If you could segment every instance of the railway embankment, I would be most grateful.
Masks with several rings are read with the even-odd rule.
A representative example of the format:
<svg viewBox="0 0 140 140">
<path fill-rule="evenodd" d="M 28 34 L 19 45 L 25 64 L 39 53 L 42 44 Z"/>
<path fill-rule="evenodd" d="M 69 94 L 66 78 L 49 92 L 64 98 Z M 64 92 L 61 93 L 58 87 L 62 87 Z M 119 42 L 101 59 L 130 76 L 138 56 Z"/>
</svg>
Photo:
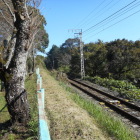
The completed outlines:
<svg viewBox="0 0 140 140">
<path fill-rule="evenodd" d="M 69 96 L 69 92 L 64 89 L 60 84 L 59 82 L 55 80 L 52 76 L 50 76 L 49 72 L 41 68 L 40 72 L 43 78 L 43 87 L 45 88 L 46 92 L 46 100 L 45 109 L 47 113 L 47 116 L 50 128 L 49 128 L 52 139 L 59 140 L 86 140 L 97 140 L 95 139 L 102 140 L 111 140 L 112 138 L 108 136 L 108 134 L 102 131 L 98 126 L 96 122 L 93 117 L 90 116 L 87 111 L 86 111 L 77 105 Z"/>
<path fill-rule="evenodd" d="M 63 82 L 57 81 L 54 77 L 50 76 L 50 73 L 44 69 L 41 69 L 41 73 L 43 76 L 43 82 L 44 80 L 43 86 L 46 90 L 46 110 L 50 128 L 50 134 L 53 140 L 54 139 L 58 139 L 64 140 L 62 139 L 80 140 L 84 139 L 89 140 L 99 139 L 101 140 L 105 139 L 110 140 L 108 139 L 119 140 L 135 140 L 137 139 L 127 126 L 123 126 L 124 124 L 120 122 L 122 121 L 117 120 L 110 117 L 111 113 L 107 114 L 99 107 L 92 105 L 91 102 L 85 100 L 79 96 L 67 87 Z M 112 118 L 113 120 L 114 122 L 112 123 Z"/>
<path fill-rule="evenodd" d="M 67 80 L 73 85 L 72 87 L 80 97 L 80 100 L 83 100 L 84 104 L 88 104 L 86 106 L 82 104 L 83 109 L 84 108 L 89 111 L 89 113 L 93 115 L 99 123 L 103 125 L 105 128 L 109 128 L 108 131 L 112 133 L 110 134 L 113 134 L 119 139 L 123 137 L 123 139 L 127 139 L 127 135 L 129 140 L 128 130 L 125 130 L 130 128 L 135 134 L 138 139 L 140 138 L 139 131 L 140 133 L 139 118 L 140 114 L 139 113 L 140 108 L 139 107 L 137 104 L 133 103 L 128 100 L 116 97 L 116 96 L 112 95 L 114 94 L 110 91 L 109 93 L 106 89 L 105 91 L 91 83 L 87 82 L 89 83 L 87 85 L 86 81 L 80 80 L 69 80 L 71 79 Z M 96 109 L 99 105 L 101 108 L 102 109 L 97 109 L 99 111 L 95 111 Z M 95 109 L 89 109 L 88 105 L 93 107 L 90 107 Z M 81 104 L 78 100 L 78 105 L 79 103 L 81 106 Z M 121 126 L 118 128 L 114 126 L 116 126 Z M 94 104 L 93 105 L 89 103 L 91 102 Z M 94 113 L 97 112 L 101 112 L 101 115 L 100 113 Z M 98 118 L 99 114 L 100 114 L 101 118 L 99 116 Z M 102 118 L 106 118 L 107 119 L 102 119 Z M 114 132 L 117 132 L 115 135 Z M 124 126 L 127 125 L 127 127 Z M 114 116 L 116 117 L 111 117 Z M 88 99 L 88 103 L 87 101 Z M 121 130 L 122 128 L 122 132 Z"/>
</svg>

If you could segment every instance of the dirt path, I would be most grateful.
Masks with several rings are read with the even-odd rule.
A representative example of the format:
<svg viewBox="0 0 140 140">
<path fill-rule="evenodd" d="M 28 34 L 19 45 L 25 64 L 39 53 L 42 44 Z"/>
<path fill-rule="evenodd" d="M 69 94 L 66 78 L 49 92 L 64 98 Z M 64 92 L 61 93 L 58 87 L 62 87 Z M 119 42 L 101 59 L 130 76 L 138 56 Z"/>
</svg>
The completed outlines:
<svg viewBox="0 0 140 140">
<path fill-rule="evenodd" d="M 47 116 L 49 123 L 50 130 L 50 134 L 52 138 L 52 140 L 111 140 L 111 138 L 110 138 L 106 135 L 97 127 L 96 123 L 93 118 L 91 118 L 87 112 L 79 107 L 77 104 L 68 97 L 67 91 L 65 91 L 53 77 L 51 77 L 47 71 L 43 69 L 40 70 L 41 75 L 43 75 L 43 88 L 45 88 L 46 98 L 46 103 L 45 107 L 46 107 Z"/>
</svg>

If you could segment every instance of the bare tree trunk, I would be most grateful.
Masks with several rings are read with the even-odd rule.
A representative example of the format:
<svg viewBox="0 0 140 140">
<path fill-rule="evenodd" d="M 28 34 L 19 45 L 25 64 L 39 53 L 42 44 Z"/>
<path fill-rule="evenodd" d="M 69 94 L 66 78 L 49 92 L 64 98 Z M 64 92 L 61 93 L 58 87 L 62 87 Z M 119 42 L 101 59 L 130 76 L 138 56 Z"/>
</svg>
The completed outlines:
<svg viewBox="0 0 140 140">
<path fill-rule="evenodd" d="M 29 118 L 29 105 L 27 99 L 27 95 L 26 91 L 24 87 L 25 76 L 26 72 L 26 66 L 27 52 L 22 53 L 21 51 L 20 53 L 16 55 L 12 61 L 12 62 L 6 72 L 5 81 L 6 96 L 6 100 L 8 105 L 8 110 L 11 116 L 12 122 L 17 122 L 26 124 L 28 122 Z"/>
</svg>

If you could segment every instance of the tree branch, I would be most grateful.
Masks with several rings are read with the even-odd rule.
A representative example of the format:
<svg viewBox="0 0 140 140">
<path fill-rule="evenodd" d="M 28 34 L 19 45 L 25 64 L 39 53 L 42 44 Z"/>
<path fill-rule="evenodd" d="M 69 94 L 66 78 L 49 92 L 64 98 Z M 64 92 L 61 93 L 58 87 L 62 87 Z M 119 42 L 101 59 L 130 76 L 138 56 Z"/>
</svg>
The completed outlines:
<svg viewBox="0 0 140 140">
<path fill-rule="evenodd" d="M 35 39 L 35 35 L 38 33 L 39 29 L 35 32 L 34 33 L 31 38 L 31 40 L 29 40 L 29 44 L 30 44 L 28 48 L 30 51 L 31 46 L 32 47 L 34 39 Z"/>
<path fill-rule="evenodd" d="M 5 30 L 7 31 L 5 32 L 4 33 L 10 36 L 10 34 L 8 30 L 6 29 L 8 28 L 6 28 L 0 24 L 1 27 Z"/>
<path fill-rule="evenodd" d="M 9 11 L 13 18 L 14 23 L 16 21 L 16 17 L 14 13 L 12 11 L 8 3 L 5 2 L 5 0 L 2 0 L 6 6 L 7 6 Z"/>
<path fill-rule="evenodd" d="M 16 40 L 16 37 L 13 37 L 11 41 L 10 49 L 8 55 L 6 56 L 8 56 L 6 64 L 4 66 L 7 70 L 8 68 L 14 53 Z"/>
<path fill-rule="evenodd" d="M 27 0 L 25 0 L 25 7 L 28 20 L 29 18 L 30 20 L 30 17 L 27 6 Z"/>
<path fill-rule="evenodd" d="M 7 23 L 12 27 L 14 26 L 7 20 L 2 11 L 0 11 L 1 14 Z"/>
</svg>

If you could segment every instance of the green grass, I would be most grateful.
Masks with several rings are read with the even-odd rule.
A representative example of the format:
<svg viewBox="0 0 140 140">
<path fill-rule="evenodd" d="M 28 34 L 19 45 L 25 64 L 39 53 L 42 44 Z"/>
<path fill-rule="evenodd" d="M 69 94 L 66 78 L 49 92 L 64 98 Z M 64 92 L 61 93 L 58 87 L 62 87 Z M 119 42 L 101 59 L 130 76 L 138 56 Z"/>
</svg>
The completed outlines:
<svg viewBox="0 0 140 140">
<path fill-rule="evenodd" d="M 2 123 L 10 119 L 10 117 L 6 106 L 4 109 L 4 111 L 3 109 L 0 113 L 0 123 Z M 5 94 L 4 92 L 0 92 L 0 110 L 6 105 L 5 96 L 4 98 Z"/>
<path fill-rule="evenodd" d="M 0 139 L 3 140 L 4 140 L 3 137 L 5 134 L 8 134 L 6 138 L 8 140 L 14 140 L 19 138 L 19 135 L 15 134 L 9 133 L 9 129 L 8 128 L 6 129 L 5 125 L 8 124 L 6 125 L 10 124 L 7 122 L 10 120 L 10 116 L 6 106 L 5 95 L 5 93 L 4 92 L 0 92 L 0 111 L 1 109 L 0 116 L 0 127 L 4 129 L 1 129 L 0 132 Z"/>
<path fill-rule="evenodd" d="M 76 93 L 69 87 L 63 83 L 61 81 L 60 85 L 64 87 L 67 91 L 71 92 L 72 94 L 69 95 L 71 99 L 75 101 L 75 103 L 77 103 L 80 107 L 84 109 L 97 121 L 101 128 L 105 131 L 111 136 L 115 137 L 118 140 L 136 140 L 136 139 L 135 135 L 131 132 L 129 128 L 122 123 L 121 121 L 116 118 L 112 116 L 107 112 L 102 109 L 99 105 L 94 104 L 89 101 L 88 101 L 80 96 Z"/>
<path fill-rule="evenodd" d="M 10 116 L 8 112 L 7 107 L 4 108 L 5 104 L 6 106 L 5 96 L 4 98 L 5 94 L 4 92 L 0 92 L 0 111 L 1 109 L 0 114 L 0 127 L 3 127 L 3 124 L 9 120 L 10 118 Z M 4 134 L 8 132 L 8 130 L 2 129 L 4 130 L 0 130 L 0 140 L 1 138 Z"/>
<path fill-rule="evenodd" d="M 10 130 L 5 128 L 2 130 L 0 130 L 0 139 L 4 140 L 3 139 L 3 137 L 6 133 L 7 136 L 6 139 L 9 140 L 23 139 L 30 140 L 37 140 L 38 138 L 38 111 L 37 104 L 36 87 L 36 79 L 34 74 L 31 79 L 27 78 L 25 82 L 25 87 L 27 91 L 28 95 L 28 99 L 30 106 L 30 113 L 31 119 L 26 127 L 19 131 L 20 128 L 18 126 L 12 127 L 12 132 L 10 135 L 9 131 Z M 1 112 L 0 113 L 0 124 L 2 124 L 9 120 L 10 118 L 7 108 L 3 108 L 5 109 Z M 0 110 L 4 107 L 6 103 L 5 98 L 5 93 L 1 92 L 0 93 Z"/>
<path fill-rule="evenodd" d="M 28 93 L 28 99 L 30 106 L 30 111 L 31 119 L 28 124 L 28 130 L 30 134 L 30 137 L 26 140 L 37 139 L 38 133 L 38 111 L 37 102 L 36 87 L 36 79 L 35 77 L 37 76 L 33 75 L 32 78 L 32 79 L 27 78 L 25 82 L 25 86 Z"/>
</svg>

